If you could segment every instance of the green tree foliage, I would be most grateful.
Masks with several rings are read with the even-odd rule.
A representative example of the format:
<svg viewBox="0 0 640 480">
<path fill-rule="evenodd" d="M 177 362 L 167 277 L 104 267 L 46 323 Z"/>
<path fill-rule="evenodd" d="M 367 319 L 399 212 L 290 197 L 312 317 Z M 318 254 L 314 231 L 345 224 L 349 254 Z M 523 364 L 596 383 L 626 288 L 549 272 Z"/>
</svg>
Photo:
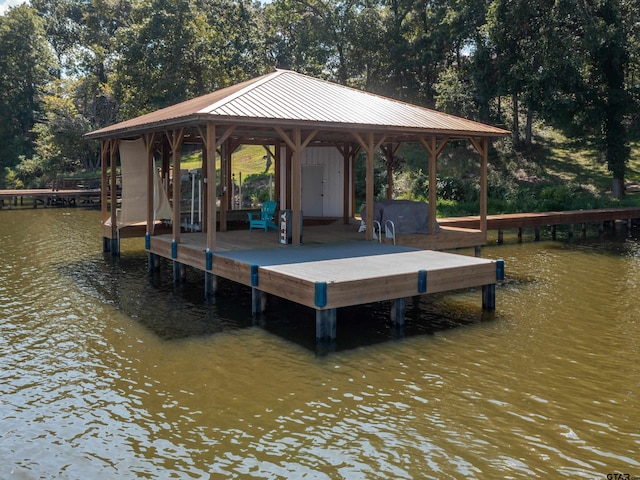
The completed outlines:
<svg viewBox="0 0 640 480">
<path fill-rule="evenodd" d="M 637 129 L 640 94 L 640 15 L 636 0 L 489 0 L 275 0 L 263 3 L 241 0 L 31 0 L 31 5 L 10 9 L 0 20 L 0 167 L 22 165 L 12 176 L 17 181 L 30 174 L 46 179 L 39 167 L 57 172 L 93 166 L 98 158 L 95 147 L 89 148 L 80 141 L 84 132 L 182 101 L 255 76 L 275 67 L 288 68 L 348 85 L 487 122 L 511 125 L 518 149 L 523 129 L 525 144 L 534 142 L 534 119 L 571 133 L 595 140 L 613 176 L 616 193 L 621 194 L 629 151 L 627 137 L 630 129 Z M 414 163 L 411 155 L 403 154 L 409 167 Z"/>
<path fill-rule="evenodd" d="M 77 104 L 78 82 L 68 81 L 51 82 L 50 91 L 44 98 L 45 119 L 37 124 L 34 130 L 37 135 L 35 145 L 35 155 L 41 162 L 49 177 L 53 177 L 79 169 L 90 170 L 99 167 L 96 161 L 98 148 L 96 143 L 85 140 L 83 136 L 90 128 L 89 121 L 78 111 Z"/>
<path fill-rule="evenodd" d="M 597 124 L 600 128 L 599 139 L 607 165 L 613 176 L 612 189 L 615 197 L 621 197 L 624 193 L 624 180 L 626 164 L 629 158 L 629 149 L 625 117 L 629 111 L 629 95 L 624 81 L 629 61 L 629 50 L 624 19 L 627 12 L 631 13 L 631 4 L 626 4 L 621 0 L 603 0 L 590 7 L 586 4 L 583 12 L 585 27 L 589 71 L 587 77 L 588 92 L 598 120 Z"/>
<path fill-rule="evenodd" d="M 43 22 L 30 7 L 24 5 L 9 9 L 5 15 L 0 17 L 0 139 L 0 172 L 6 167 L 17 165 L 20 156 L 30 157 L 33 151 L 33 126 L 40 117 L 43 88 L 52 77 L 55 66 L 55 61 L 45 37 Z"/>
<path fill-rule="evenodd" d="M 201 0 L 197 2 L 186 0 L 144 0 L 135 4 L 131 13 L 131 22 L 125 27 L 119 29 L 115 38 L 117 55 L 112 78 L 114 93 L 120 104 L 119 118 L 127 118 L 183 101 L 251 77 L 263 72 L 263 63 L 260 52 L 260 41 L 253 6 L 247 2 L 222 0 Z"/>
<path fill-rule="evenodd" d="M 331 14 L 329 10 L 329 5 L 319 1 L 276 0 L 264 7 L 267 47 L 271 58 L 277 68 L 292 69 L 306 74 L 327 77 L 326 67 L 333 53 L 328 31 Z"/>
</svg>

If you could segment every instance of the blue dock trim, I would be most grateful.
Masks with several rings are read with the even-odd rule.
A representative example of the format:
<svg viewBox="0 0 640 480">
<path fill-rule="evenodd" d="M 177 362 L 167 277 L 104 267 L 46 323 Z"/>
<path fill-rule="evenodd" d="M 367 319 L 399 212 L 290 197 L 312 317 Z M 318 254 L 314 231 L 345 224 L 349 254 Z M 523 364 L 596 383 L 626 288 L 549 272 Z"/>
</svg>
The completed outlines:
<svg viewBox="0 0 640 480">
<path fill-rule="evenodd" d="M 150 235 L 147 233 L 145 236 L 145 248 L 146 250 L 150 250 Z"/>
<path fill-rule="evenodd" d="M 251 286 L 253 287 L 257 287 L 259 282 L 258 273 L 259 266 L 255 264 L 251 265 L 250 269 L 251 275 Z"/>
<path fill-rule="evenodd" d="M 173 259 L 177 259 L 177 249 L 178 245 L 176 241 L 174 240 L 172 240 L 171 247 L 171 258 Z"/>
<path fill-rule="evenodd" d="M 211 250 L 207 249 L 205 253 L 206 259 L 206 264 L 205 269 L 208 270 L 212 270 L 213 264 L 213 253 Z"/>
<path fill-rule="evenodd" d="M 327 304 L 327 282 L 315 282 L 315 305 L 318 307 L 325 307 Z"/>
<path fill-rule="evenodd" d="M 419 270 L 418 273 L 418 292 L 421 293 L 426 293 L 427 289 L 427 271 L 425 270 Z"/>
<path fill-rule="evenodd" d="M 496 263 L 496 275 L 497 281 L 503 281 L 504 279 L 505 274 L 504 267 L 504 260 L 502 259 L 498 259 Z"/>
</svg>

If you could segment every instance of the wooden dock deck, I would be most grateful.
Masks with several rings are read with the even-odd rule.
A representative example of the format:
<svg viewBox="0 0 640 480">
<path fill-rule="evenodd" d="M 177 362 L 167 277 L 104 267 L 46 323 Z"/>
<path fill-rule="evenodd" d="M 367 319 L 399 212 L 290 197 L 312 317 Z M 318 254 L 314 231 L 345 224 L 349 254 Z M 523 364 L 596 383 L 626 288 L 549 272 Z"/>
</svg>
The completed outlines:
<svg viewBox="0 0 640 480">
<path fill-rule="evenodd" d="M 404 298 L 472 287 L 482 287 L 482 307 L 491 310 L 495 308 L 495 284 L 503 278 L 504 262 L 462 255 L 366 241 L 353 225 L 333 225 L 329 227 L 305 227 L 305 243 L 298 245 L 282 245 L 277 243 L 277 232 L 247 231 L 218 232 L 216 252 L 206 252 L 205 233 L 182 233 L 180 244 L 173 244 L 171 235 L 158 235 L 148 238 L 147 250 L 150 254 L 173 260 L 175 266 L 189 265 L 207 273 L 207 293 L 215 294 L 216 277 L 225 278 L 252 288 L 253 313 L 258 314 L 266 308 L 267 295 L 275 295 L 316 310 L 316 336 L 319 340 L 335 338 L 336 308 L 392 300 L 393 323 L 404 323 Z M 336 231 L 344 233 L 336 243 Z"/>
<path fill-rule="evenodd" d="M 547 212 L 535 212 L 491 215 L 487 215 L 487 229 L 499 231 L 498 243 L 502 243 L 502 231 L 512 229 L 518 229 L 518 235 L 522 236 L 522 228 L 534 228 L 536 232 L 536 239 L 540 238 L 539 228 L 548 226 L 552 226 L 552 235 L 555 239 L 555 227 L 559 225 L 569 225 L 580 224 L 584 233 L 587 224 L 597 224 L 600 231 L 604 222 L 624 221 L 630 224 L 633 219 L 640 219 L 640 207 L 629 207 L 625 208 L 617 208 L 582 210 Z M 469 216 L 465 217 L 437 219 L 442 226 L 471 229 L 478 228 L 480 221 L 479 216 Z"/>
</svg>

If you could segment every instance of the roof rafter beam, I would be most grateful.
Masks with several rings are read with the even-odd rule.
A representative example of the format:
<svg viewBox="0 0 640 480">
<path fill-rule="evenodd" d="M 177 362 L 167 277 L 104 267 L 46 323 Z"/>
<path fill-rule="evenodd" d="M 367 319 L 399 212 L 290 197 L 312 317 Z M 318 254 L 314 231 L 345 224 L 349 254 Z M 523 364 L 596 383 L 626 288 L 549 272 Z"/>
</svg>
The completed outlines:
<svg viewBox="0 0 640 480">
<path fill-rule="evenodd" d="M 359 133 L 354 131 L 355 132 L 351 132 L 354 137 L 365 151 L 369 152 L 369 148 L 371 148 L 374 153 L 386 140 L 386 136 L 382 136 L 377 143 L 371 143 L 371 144 L 364 139 L 362 137 Z"/>
<path fill-rule="evenodd" d="M 184 139 L 184 127 L 182 128 L 173 130 L 169 130 L 165 131 L 165 134 L 171 147 L 173 151 L 177 150 L 182 144 Z"/>
<path fill-rule="evenodd" d="M 428 153 L 432 158 L 438 157 L 444 148 L 447 144 L 449 140 L 449 136 L 446 136 L 442 139 L 440 144 L 437 143 L 437 138 L 434 136 L 430 136 L 428 141 L 422 136 L 418 137 L 419 141 L 423 147 Z"/>
<path fill-rule="evenodd" d="M 485 143 L 485 139 L 478 139 L 474 137 L 468 137 L 468 139 L 479 155 L 483 156 L 487 153 L 488 153 L 484 147 L 483 143 L 484 144 L 488 145 L 488 142 Z"/>
<path fill-rule="evenodd" d="M 316 129 L 309 133 L 305 140 L 301 141 L 299 145 L 296 145 L 296 142 L 280 127 L 276 126 L 274 128 L 280 137 L 285 141 L 292 151 L 302 150 L 308 146 L 308 145 L 318 133 L 320 130 Z"/>
</svg>

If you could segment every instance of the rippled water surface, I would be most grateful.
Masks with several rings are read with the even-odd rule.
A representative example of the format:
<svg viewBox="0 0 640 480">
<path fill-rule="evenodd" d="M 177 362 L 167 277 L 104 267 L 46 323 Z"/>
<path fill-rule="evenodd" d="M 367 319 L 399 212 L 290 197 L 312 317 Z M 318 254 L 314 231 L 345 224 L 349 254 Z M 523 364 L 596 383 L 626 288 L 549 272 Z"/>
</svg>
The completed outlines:
<svg viewBox="0 0 640 480">
<path fill-rule="evenodd" d="M 339 311 L 336 350 L 325 355 L 315 350 L 313 311 L 274 300 L 266 317 L 252 321 L 249 290 L 223 282 L 216 305 L 203 303 L 203 276 L 189 269 L 187 284 L 174 288 L 168 265 L 158 278 L 148 278 L 142 239 L 123 241 L 123 254 L 117 261 L 102 255 L 98 211 L 53 209 L 0 211 L 0 479 L 205 478 L 409 479 L 420 478 L 604 478 L 614 472 L 640 476 L 640 260 L 640 243 L 635 238 L 590 238 L 585 241 L 530 242 L 485 248 L 484 256 L 505 259 L 508 280 L 498 288 L 496 314 L 482 314 L 479 290 L 409 301 L 404 333 L 390 329 L 388 304 Z"/>
</svg>

